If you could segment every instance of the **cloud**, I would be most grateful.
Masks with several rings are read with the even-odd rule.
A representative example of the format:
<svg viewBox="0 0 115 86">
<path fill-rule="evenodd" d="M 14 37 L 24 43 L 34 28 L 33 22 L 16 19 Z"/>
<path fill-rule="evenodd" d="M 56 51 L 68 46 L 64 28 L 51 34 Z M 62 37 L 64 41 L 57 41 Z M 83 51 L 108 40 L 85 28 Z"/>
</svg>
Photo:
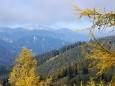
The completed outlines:
<svg viewBox="0 0 115 86">
<path fill-rule="evenodd" d="M 115 0 L 76 0 L 77 2 L 77 6 L 85 9 L 86 8 L 95 8 L 99 9 L 100 8 L 103 10 L 104 9 L 109 12 L 110 11 L 115 11 L 115 3 L 114 5 L 115 1 Z"/>
<path fill-rule="evenodd" d="M 115 11 L 115 5 L 114 7 L 115 0 L 0 0 L 0 21 L 1 25 L 16 25 L 20 24 L 21 25 L 32 24 L 36 23 L 46 25 L 44 24 L 50 25 L 48 24 L 53 24 L 57 22 L 59 25 L 59 22 L 65 22 L 65 23 L 69 21 L 69 23 L 75 21 L 75 17 L 74 12 L 72 9 L 72 4 L 75 4 L 79 7 L 84 9 L 85 8 L 95 8 L 93 7 L 100 8 L 104 8 L 104 6 L 107 10 L 108 11 L 112 10 Z M 83 20 L 82 22 L 84 22 Z"/>
</svg>

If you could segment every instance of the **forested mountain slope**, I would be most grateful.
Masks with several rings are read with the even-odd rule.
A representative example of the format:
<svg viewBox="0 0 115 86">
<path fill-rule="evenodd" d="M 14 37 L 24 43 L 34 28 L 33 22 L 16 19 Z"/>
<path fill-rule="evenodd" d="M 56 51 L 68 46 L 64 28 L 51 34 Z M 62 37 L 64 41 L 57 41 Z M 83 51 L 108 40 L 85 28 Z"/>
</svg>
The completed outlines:
<svg viewBox="0 0 115 86">
<path fill-rule="evenodd" d="M 72 49 L 72 47 L 66 51 L 62 53 L 59 54 L 59 53 L 56 55 L 54 55 L 54 51 L 52 51 L 48 53 L 38 56 L 37 57 L 38 62 L 40 61 L 44 61 L 39 65 L 38 66 L 38 74 L 40 74 L 42 76 L 47 76 L 51 74 L 51 73 L 57 69 L 63 68 L 64 67 L 68 65 L 72 65 L 71 64 L 79 62 L 83 60 L 84 58 L 84 54 L 83 56 L 81 51 L 82 51 L 81 45 L 82 46 L 84 45 L 84 41 L 83 43 L 77 42 L 79 43 L 72 44 L 75 45 Z M 105 39 L 108 41 L 109 40 L 112 38 L 114 39 L 111 41 L 111 45 L 110 49 L 114 47 L 115 45 L 115 36 L 108 36 L 110 37 L 100 38 L 99 37 L 98 41 L 101 42 Z M 91 40 L 90 40 L 90 42 L 95 42 Z M 64 49 L 63 47 L 62 50 Z M 59 52 L 58 49 L 57 51 Z M 45 58 L 45 62 L 44 60 Z"/>
<path fill-rule="evenodd" d="M 64 83 L 69 86 L 72 86 L 74 83 L 79 86 L 81 81 L 84 83 L 86 83 L 87 80 L 90 80 L 90 78 L 95 76 L 99 70 L 95 69 L 92 69 L 91 63 L 92 65 L 92 60 L 87 60 L 83 54 L 82 55 L 82 50 L 81 46 L 82 46 L 86 43 L 81 43 L 81 45 L 78 45 L 71 48 L 64 52 L 54 56 L 53 58 L 53 56 L 50 58 L 46 59 L 47 60 L 42 63 L 43 64 L 38 65 L 37 72 L 41 77 L 43 80 L 46 77 L 51 77 L 53 78 L 53 82 L 52 85 L 55 86 L 60 86 Z M 98 82 L 99 80 L 99 78 L 101 78 L 105 81 L 107 82 L 111 80 L 114 73 L 115 69 L 109 69 L 111 70 L 107 71 L 106 72 L 102 74 L 102 76 L 96 78 L 95 80 Z M 100 38 L 99 37 L 98 42 L 102 43 L 105 39 L 108 42 L 110 42 L 110 46 L 109 49 L 115 49 L 115 36 L 110 36 L 108 37 Z M 47 53 L 43 55 L 44 57 L 44 59 L 47 58 L 48 53 L 47 55 Z M 92 40 L 90 40 L 89 43 L 96 43 Z M 53 51 L 52 54 L 50 51 L 50 55 L 54 55 Z M 37 58 L 41 58 L 40 56 L 43 56 L 41 55 Z M 90 47 L 86 47 L 86 49 L 88 48 Z M 111 39 L 112 37 L 112 41 Z"/>
<path fill-rule="evenodd" d="M 38 64 L 39 65 L 41 65 L 49 60 L 58 56 L 64 53 L 65 52 L 66 52 L 76 47 L 83 45 L 85 42 L 79 42 L 81 41 L 68 45 L 66 45 L 63 47 L 62 48 L 53 50 L 46 53 L 35 56 L 36 60 L 37 58 Z"/>
</svg>

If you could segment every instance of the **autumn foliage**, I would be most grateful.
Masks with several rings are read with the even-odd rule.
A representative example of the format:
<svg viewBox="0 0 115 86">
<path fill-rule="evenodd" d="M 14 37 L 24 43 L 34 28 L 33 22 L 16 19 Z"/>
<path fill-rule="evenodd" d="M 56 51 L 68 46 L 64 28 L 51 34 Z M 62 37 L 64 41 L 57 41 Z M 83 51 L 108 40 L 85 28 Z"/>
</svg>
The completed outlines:
<svg viewBox="0 0 115 86">
<path fill-rule="evenodd" d="M 93 30 L 98 29 L 99 31 L 102 30 L 104 31 L 104 29 L 109 29 L 111 26 L 111 28 L 115 26 L 115 12 L 112 11 L 108 13 L 104 12 L 106 11 L 102 12 L 101 13 L 100 8 L 97 12 L 96 9 L 88 9 L 82 10 L 75 6 L 74 5 L 74 10 L 79 13 L 79 18 L 85 17 L 84 16 L 89 18 L 92 22 L 92 26 L 89 28 L 88 29 L 90 33 L 90 34 L 93 38 L 95 42 L 96 43 L 88 43 L 84 45 L 87 46 L 91 47 L 93 48 L 89 49 L 90 53 L 84 50 L 86 52 L 84 53 L 86 58 L 93 59 L 94 59 L 98 62 L 96 62 L 96 67 L 100 69 L 100 70 L 97 75 L 101 75 L 105 70 L 109 70 L 111 67 L 115 67 L 115 52 L 114 48 L 110 48 L 111 43 L 112 41 L 112 37 L 110 40 L 106 40 L 105 42 L 105 40 L 102 42 L 98 42 L 98 41 L 94 35 L 93 32 Z M 114 33 L 114 31 L 112 30 L 110 31 Z M 113 45 L 112 47 L 114 47 Z"/>
<path fill-rule="evenodd" d="M 40 77 L 36 76 L 35 70 L 36 72 L 36 67 L 37 63 L 35 59 L 32 58 L 32 55 L 30 51 L 25 48 L 24 48 L 20 54 L 19 58 L 17 58 L 15 63 L 14 66 L 14 67 L 11 73 L 10 72 L 9 83 L 13 86 L 38 86 L 39 82 L 39 78 Z"/>
</svg>

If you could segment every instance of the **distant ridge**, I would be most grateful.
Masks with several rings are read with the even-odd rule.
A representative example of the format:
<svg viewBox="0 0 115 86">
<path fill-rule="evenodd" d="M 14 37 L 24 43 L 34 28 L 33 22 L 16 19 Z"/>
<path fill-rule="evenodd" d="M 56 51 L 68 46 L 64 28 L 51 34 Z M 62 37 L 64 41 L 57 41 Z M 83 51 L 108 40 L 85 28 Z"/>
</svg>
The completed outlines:
<svg viewBox="0 0 115 86">
<path fill-rule="evenodd" d="M 30 27 L 26 28 L 26 29 L 22 27 L 11 28 L 9 27 L 0 27 L 0 46 L 4 47 L 8 52 L 9 53 L 5 55 L 7 56 L 3 56 L 3 54 L 0 54 L 0 61 L 3 61 L 2 63 L 6 64 L 10 64 L 13 63 L 14 59 L 18 56 L 18 52 L 20 52 L 21 51 L 23 47 L 27 47 L 28 49 L 32 51 L 33 55 L 41 54 L 52 50 L 57 49 L 66 45 L 79 41 L 87 41 L 88 39 L 88 37 L 86 36 L 73 31 L 67 28 L 56 29 L 40 26 L 30 26 Z M 4 54 L 4 52 L 2 48 L 0 51 L 2 51 Z M 3 58 L 4 58 L 8 58 L 4 61 Z M 31 29 L 29 30 L 28 28 L 29 28 Z"/>
</svg>

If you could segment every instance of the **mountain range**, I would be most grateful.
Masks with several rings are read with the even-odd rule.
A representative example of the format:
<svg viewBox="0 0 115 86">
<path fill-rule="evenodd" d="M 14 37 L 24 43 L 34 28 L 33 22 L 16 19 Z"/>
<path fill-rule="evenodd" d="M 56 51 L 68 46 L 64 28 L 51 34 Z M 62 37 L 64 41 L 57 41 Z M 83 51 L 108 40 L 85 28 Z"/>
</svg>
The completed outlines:
<svg viewBox="0 0 115 86">
<path fill-rule="evenodd" d="M 18 55 L 18 54 L 22 49 L 23 48 L 25 47 L 32 51 L 33 55 L 37 55 L 40 54 L 45 53 L 52 50 L 57 49 L 65 45 L 66 45 L 79 41 L 87 41 L 88 39 L 88 37 L 86 35 L 80 34 L 75 31 L 73 31 L 67 28 L 55 29 L 50 28 L 46 27 L 34 27 L 30 26 L 32 27 L 21 28 L 23 27 L 12 28 L 6 27 L 0 27 L 0 65 L 2 65 L 11 64 Z"/>
</svg>

